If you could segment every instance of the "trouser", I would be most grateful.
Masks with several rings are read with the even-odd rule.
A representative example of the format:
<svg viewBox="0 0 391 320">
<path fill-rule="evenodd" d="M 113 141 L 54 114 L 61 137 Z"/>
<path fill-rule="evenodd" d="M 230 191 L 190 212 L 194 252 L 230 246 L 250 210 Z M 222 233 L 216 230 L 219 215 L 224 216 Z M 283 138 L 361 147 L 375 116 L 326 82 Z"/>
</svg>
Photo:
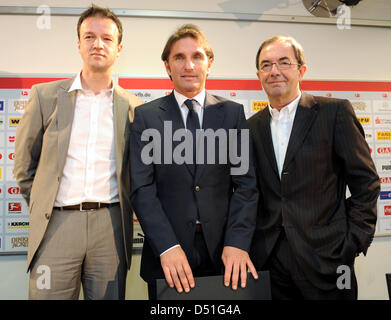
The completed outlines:
<svg viewBox="0 0 391 320">
<path fill-rule="evenodd" d="M 88 211 L 54 209 L 46 232 L 33 260 L 29 284 L 29 299 L 78 299 L 82 283 L 84 299 L 124 299 L 127 270 L 123 239 L 120 205 L 111 207 Z"/>
<path fill-rule="evenodd" d="M 281 233 L 273 250 L 272 253 L 263 269 L 270 271 L 272 299 L 281 300 L 341 300 L 353 300 L 357 299 L 357 284 L 353 264 L 350 268 L 350 288 L 339 289 L 336 281 L 334 289 L 328 290 L 322 290 L 311 283 L 307 278 L 304 271 L 303 271 L 297 258 L 292 251 L 286 236 L 284 229 L 282 229 Z"/>
</svg>

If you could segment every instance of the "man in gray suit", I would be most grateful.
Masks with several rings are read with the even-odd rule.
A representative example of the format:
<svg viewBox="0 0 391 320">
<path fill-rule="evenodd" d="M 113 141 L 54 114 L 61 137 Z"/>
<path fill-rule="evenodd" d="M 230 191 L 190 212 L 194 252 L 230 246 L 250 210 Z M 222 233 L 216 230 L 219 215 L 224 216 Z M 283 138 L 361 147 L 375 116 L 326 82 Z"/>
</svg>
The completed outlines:
<svg viewBox="0 0 391 320">
<path fill-rule="evenodd" d="M 93 6 L 80 15 L 78 26 L 78 47 L 83 63 L 82 71 L 74 78 L 33 86 L 30 98 L 17 131 L 14 173 L 22 194 L 28 204 L 30 213 L 30 224 L 28 258 L 27 262 L 30 273 L 29 299 L 78 299 L 82 283 L 85 299 L 124 299 L 127 270 L 130 268 L 132 244 L 132 214 L 129 198 L 129 169 L 125 166 L 129 159 L 123 159 L 128 153 L 125 132 L 130 130 L 134 107 L 143 102 L 113 83 L 112 74 L 114 62 L 121 52 L 122 26 L 117 16 L 107 9 Z"/>
<path fill-rule="evenodd" d="M 354 258 L 361 252 L 366 253 L 374 235 L 376 219 L 376 204 L 380 189 L 379 179 L 366 142 L 363 129 L 356 117 L 350 102 L 346 100 L 312 96 L 300 90 L 300 83 L 306 70 L 302 46 L 292 37 L 276 36 L 265 41 L 259 49 L 256 59 L 257 74 L 269 100 L 269 106 L 252 117 L 248 121 L 254 146 L 260 195 L 257 224 L 250 254 L 256 268 L 270 270 L 273 299 L 356 299 L 357 287 L 354 271 Z M 351 193 L 350 197 L 346 197 L 347 185 Z"/>
</svg>

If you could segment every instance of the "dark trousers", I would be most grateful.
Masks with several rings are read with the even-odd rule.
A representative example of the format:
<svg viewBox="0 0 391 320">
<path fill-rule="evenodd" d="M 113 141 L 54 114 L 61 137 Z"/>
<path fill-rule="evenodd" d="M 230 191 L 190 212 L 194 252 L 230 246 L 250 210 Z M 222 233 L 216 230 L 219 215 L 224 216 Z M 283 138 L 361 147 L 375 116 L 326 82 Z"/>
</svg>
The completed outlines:
<svg viewBox="0 0 391 320">
<path fill-rule="evenodd" d="M 300 262 L 292 252 L 284 230 L 283 228 L 273 251 L 266 264 L 264 269 L 270 271 L 271 283 L 272 299 L 281 300 L 357 300 L 357 284 L 353 266 L 350 266 L 351 274 L 351 289 L 339 289 L 335 282 L 335 289 L 324 291 L 313 285 L 306 277 L 300 266 Z"/>
<path fill-rule="evenodd" d="M 194 242 L 194 247 L 192 251 L 192 255 L 188 259 L 194 277 L 212 276 L 218 274 L 210 258 L 202 231 L 195 233 Z M 149 300 L 157 300 L 156 286 L 156 282 L 152 283 L 148 283 L 148 292 Z"/>
</svg>

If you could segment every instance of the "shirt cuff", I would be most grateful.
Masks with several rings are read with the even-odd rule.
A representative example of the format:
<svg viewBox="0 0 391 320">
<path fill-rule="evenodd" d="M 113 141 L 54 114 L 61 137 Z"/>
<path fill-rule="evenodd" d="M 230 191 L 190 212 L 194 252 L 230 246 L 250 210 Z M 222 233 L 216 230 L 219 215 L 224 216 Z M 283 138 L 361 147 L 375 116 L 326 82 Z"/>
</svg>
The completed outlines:
<svg viewBox="0 0 391 320">
<path fill-rule="evenodd" d="M 167 252 L 176 247 L 180 247 L 180 245 L 178 244 L 176 245 L 175 245 L 166 250 L 162 253 L 161 252 L 160 257 Z"/>
</svg>

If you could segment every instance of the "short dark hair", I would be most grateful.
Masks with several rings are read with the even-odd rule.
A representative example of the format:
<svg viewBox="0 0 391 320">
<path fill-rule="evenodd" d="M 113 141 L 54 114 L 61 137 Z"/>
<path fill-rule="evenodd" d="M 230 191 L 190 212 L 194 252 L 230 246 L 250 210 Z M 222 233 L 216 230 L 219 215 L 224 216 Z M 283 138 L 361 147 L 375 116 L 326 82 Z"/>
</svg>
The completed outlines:
<svg viewBox="0 0 391 320">
<path fill-rule="evenodd" d="M 80 40 L 80 31 L 81 25 L 85 19 L 89 18 L 90 17 L 99 17 L 111 19 L 113 21 L 114 21 L 117 26 L 118 30 L 118 43 L 120 44 L 122 40 L 122 36 L 123 32 L 121 21 L 119 19 L 111 10 L 107 8 L 103 8 L 92 4 L 89 8 L 82 13 L 78 21 L 77 28 L 78 39 Z"/>
<path fill-rule="evenodd" d="M 295 57 L 298 63 L 298 67 L 300 68 L 301 66 L 305 64 L 304 52 L 303 48 L 299 42 L 296 39 L 292 38 L 294 37 L 277 35 L 272 37 L 268 39 L 263 42 L 258 50 L 256 57 L 256 67 L 258 71 L 259 69 L 259 59 L 262 49 L 268 45 L 275 42 L 286 42 L 290 44 L 291 44 L 293 50 L 295 55 Z"/>
<path fill-rule="evenodd" d="M 209 60 L 214 60 L 214 54 L 207 40 L 205 35 L 202 31 L 197 25 L 191 24 L 185 24 L 177 29 L 175 33 L 172 34 L 167 41 L 161 56 L 161 59 L 168 62 L 169 57 L 171 49 L 175 42 L 186 37 L 190 37 L 200 42 L 201 47 L 203 48 Z"/>
</svg>

